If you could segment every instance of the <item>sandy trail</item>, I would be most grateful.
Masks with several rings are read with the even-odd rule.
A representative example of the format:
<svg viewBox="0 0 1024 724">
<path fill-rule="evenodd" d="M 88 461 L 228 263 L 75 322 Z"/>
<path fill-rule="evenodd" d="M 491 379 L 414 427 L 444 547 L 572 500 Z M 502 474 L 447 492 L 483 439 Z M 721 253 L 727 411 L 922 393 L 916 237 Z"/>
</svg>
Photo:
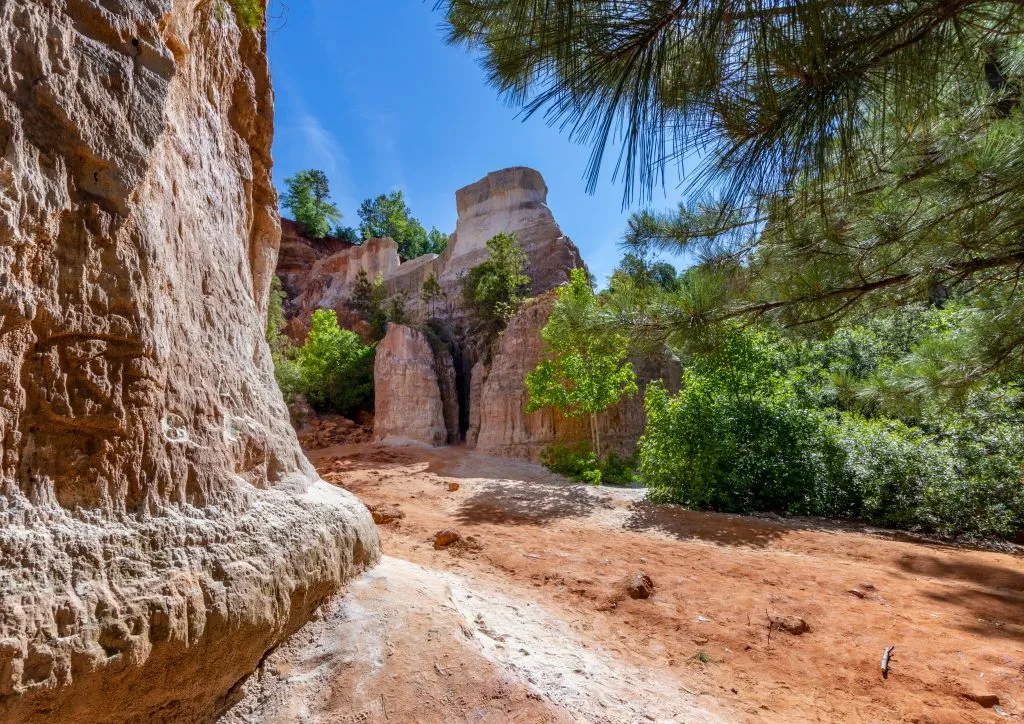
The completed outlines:
<svg viewBox="0 0 1024 724">
<path fill-rule="evenodd" d="M 366 445 L 331 448 L 309 453 L 325 479 L 354 491 L 369 505 L 395 504 L 406 516 L 380 528 L 388 559 L 276 652 L 246 687 L 246 698 L 226 718 L 230 721 L 602 721 L 873 721 L 980 722 L 1024 720 L 1024 558 L 1019 554 L 956 548 L 813 521 L 790 522 L 698 513 L 644 504 L 637 491 L 572 485 L 534 465 L 478 455 L 463 449 L 384 448 Z M 656 591 L 648 601 L 622 597 L 618 581 L 638 569 L 653 577 Z M 479 550 L 434 550 L 433 533 L 449 526 L 476 539 Z M 768 613 L 801 617 L 811 629 L 796 637 L 769 624 Z M 883 681 L 878 664 L 887 645 L 896 645 L 891 676 Z"/>
</svg>

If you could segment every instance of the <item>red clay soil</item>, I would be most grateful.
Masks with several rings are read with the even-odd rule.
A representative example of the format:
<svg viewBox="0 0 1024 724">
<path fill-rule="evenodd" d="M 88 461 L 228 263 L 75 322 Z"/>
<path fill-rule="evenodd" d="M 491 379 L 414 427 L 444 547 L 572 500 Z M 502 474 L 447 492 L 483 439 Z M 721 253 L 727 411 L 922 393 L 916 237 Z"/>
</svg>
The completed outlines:
<svg viewBox="0 0 1024 724">
<path fill-rule="evenodd" d="M 815 521 L 790 521 L 699 513 L 641 502 L 639 491 L 571 485 L 535 466 L 477 455 L 462 449 L 384 448 L 366 445 L 331 448 L 309 453 L 324 478 L 357 494 L 369 506 L 394 506 L 405 516 L 379 526 L 388 560 L 378 577 L 399 579 L 443 573 L 449 598 L 426 617 L 435 623 L 393 634 L 415 653 L 394 658 L 399 677 L 365 696 L 382 696 L 391 721 L 641 721 L 759 721 L 984 722 L 1024 720 L 1024 556 L 953 547 Z M 471 543 L 435 549 L 434 534 L 450 527 Z M 894 645 L 887 679 L 881 673 L 883 651 Z M 336 691 L 354 684 L 334 673 Z M 356 602 L 373 599 L 356 586 Z M 646 590 L 641 573 L 652 579 L 653 591 Z M 402 667 L 421 670 L 413 680 Z M 348 700 L 346 713 L 360 708 Z"/>
</svg>

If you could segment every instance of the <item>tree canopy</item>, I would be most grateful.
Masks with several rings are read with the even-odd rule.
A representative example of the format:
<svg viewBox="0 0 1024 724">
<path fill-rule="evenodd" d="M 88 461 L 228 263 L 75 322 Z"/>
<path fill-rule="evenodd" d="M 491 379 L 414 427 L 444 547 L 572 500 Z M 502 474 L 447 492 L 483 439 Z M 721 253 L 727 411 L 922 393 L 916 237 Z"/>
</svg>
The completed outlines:
<svg viewBox="0 0 1024 724">
<path fill-rule="evenodd" d="M 596 416 L 628 394 L 635 394 L 638 390 L 632 364 L 626 360 L 627 350 L 626 340 L 618 335 L 592 335 L 585 321 L 597 311 L 598 301 L 593 292 L 586 269 L 573 269 L 568 285 L 561 287 L 551 315 L 541 333 L 546 356 L 526 378 L 526 385 L 529 392 L 527 411 L 532 412 L 545 407 L 554 407 L 570 417 L 587 416 L 595 453 L 599 460 L 601 455 L 600 436 Z"/>
<path fill-rule="evenodd" d="M 441 254 L 447 246 L 448 239 L 446 235 L 434 228 L 428 233 L 420 221 L 414 217 L 405 200 L 404 194 L 400 189 L 364 200 L 357 211 L 361 222 L 359 229 L 363 239 L 390 237 L 398 244 L 400 256 L 409 259 L 429 253 Z"/>
<path fill-rule="evenodd" d="M 773 319 L 790 326 L 823 326 L 882 307 L 968 295 L 975 313 L 947 373 L 976 379 L 1009 364 L 1020 367 L 1024 340 L 1024 310 L 1015 293 L 1024 265 L 1020 242 L 1024 219 L 1024 121 L 1020 106 L 1024 62 L 1024 6 L 987 0 L 897 0 L 893 2 L 791 0 L 780 4 L 737 0 L 590 2 L 583 0 L 451 0 L 439 3 L 448 18 L 450 41 L 481 52 L 491 83 L 529 114 L 539 113 L 593 149 L 587 182 L 592 189 L 609 148 L 621 140 L 614 172 L 624 180 L 626 198 L 648 198 L 673 169 L 686 179 L 685 198 L 676 210 L 638 213 L 630 222 L 625 241 L 638 254 L 661 250 L 690 253 L 702 268 L 672 297 L 632 293 L 615 309 L 620 328 L 665 339 L 724 319 Z"/>
<path fill-rule="evenodd" d="M 487 241 L 488 259 L 470 270 L 461 280 L 463 298 L 477 323 L 486 333 L 497 333 L 519 308 L 529 287 L 530 279 L 525 273 L 527 257 L 514 234 L 501 233 Z"/>
<path fill-rule="evenodd" d="M 322 170 L 310 169 L 296 173 L 286 179 L 286 190 L 281 200 L 282 205 L 289 210 L 295 221 L 302 225 L 305 233 L 310 239 L 321 239 L 331 232 L 331 224 L 339 222 L 343 216 L 336 205 L 330 201 L 330 191 L 328 178 Z"/>
</svg>

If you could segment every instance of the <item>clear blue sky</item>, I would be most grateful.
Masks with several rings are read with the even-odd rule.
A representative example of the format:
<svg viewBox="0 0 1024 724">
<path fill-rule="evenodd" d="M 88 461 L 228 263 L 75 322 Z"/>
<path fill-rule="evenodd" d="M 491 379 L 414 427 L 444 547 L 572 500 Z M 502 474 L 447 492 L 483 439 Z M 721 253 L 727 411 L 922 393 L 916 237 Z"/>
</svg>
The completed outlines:
<svg viewBox="0 0 1024 724">
<path fill-rule="evenodd" d="M 433 12 L 433 0 L 306 0 L 291 3 L 285 20 L 272 17 L 284 10 L 278 1 L 270 0 L 269 49 L 276 96 L 276 127 L 274 147 L 274 182 L 280 190 L 286 176 L 305 168 L 320 168 L 329 175 L 333 196 L 349 225 L 357 226 L 356 209 L 361 200 L 400 187 L 413 211 L 429 230 L 432 224 L 448 234 L 455 229 L 455 191 L 494 170 L 521 164 L 540 170 L 549 186 L 548 203 L 562 229 L 577 245 L 602 287 L 622 253 L 618 247 L 630 211 L 622 208 L 622 186 L 611 182 L 612 163 L 607 166 L 596 194 L 587 195 L 583 178 L 589 151 L 535 117 L 524 122 L 487 84 L 477 60 L 462 49 L 444 45 L 440 14 Z M 659 196 L 659 207 L 675 203 Z"/>
</svg>

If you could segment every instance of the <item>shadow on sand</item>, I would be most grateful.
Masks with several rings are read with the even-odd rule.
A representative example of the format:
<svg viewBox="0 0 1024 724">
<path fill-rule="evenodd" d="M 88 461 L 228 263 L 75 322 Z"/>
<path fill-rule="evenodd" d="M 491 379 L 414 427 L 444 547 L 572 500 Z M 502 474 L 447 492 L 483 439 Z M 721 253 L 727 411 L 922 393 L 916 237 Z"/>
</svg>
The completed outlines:
<svg viewBox="0 0 1024 724">
<path fill-rule="evenodd" d="M 462 523 L 482 523 L 539 525 L 551 520 L 585 517 L 602 508 L 611 508 L 611 503 L 608 498 L 583 485 L 548 483 L 525 483 L 514 480 L 490 480 L 462 504 L 456 513 L 456 520 Z"/>
</svg>

